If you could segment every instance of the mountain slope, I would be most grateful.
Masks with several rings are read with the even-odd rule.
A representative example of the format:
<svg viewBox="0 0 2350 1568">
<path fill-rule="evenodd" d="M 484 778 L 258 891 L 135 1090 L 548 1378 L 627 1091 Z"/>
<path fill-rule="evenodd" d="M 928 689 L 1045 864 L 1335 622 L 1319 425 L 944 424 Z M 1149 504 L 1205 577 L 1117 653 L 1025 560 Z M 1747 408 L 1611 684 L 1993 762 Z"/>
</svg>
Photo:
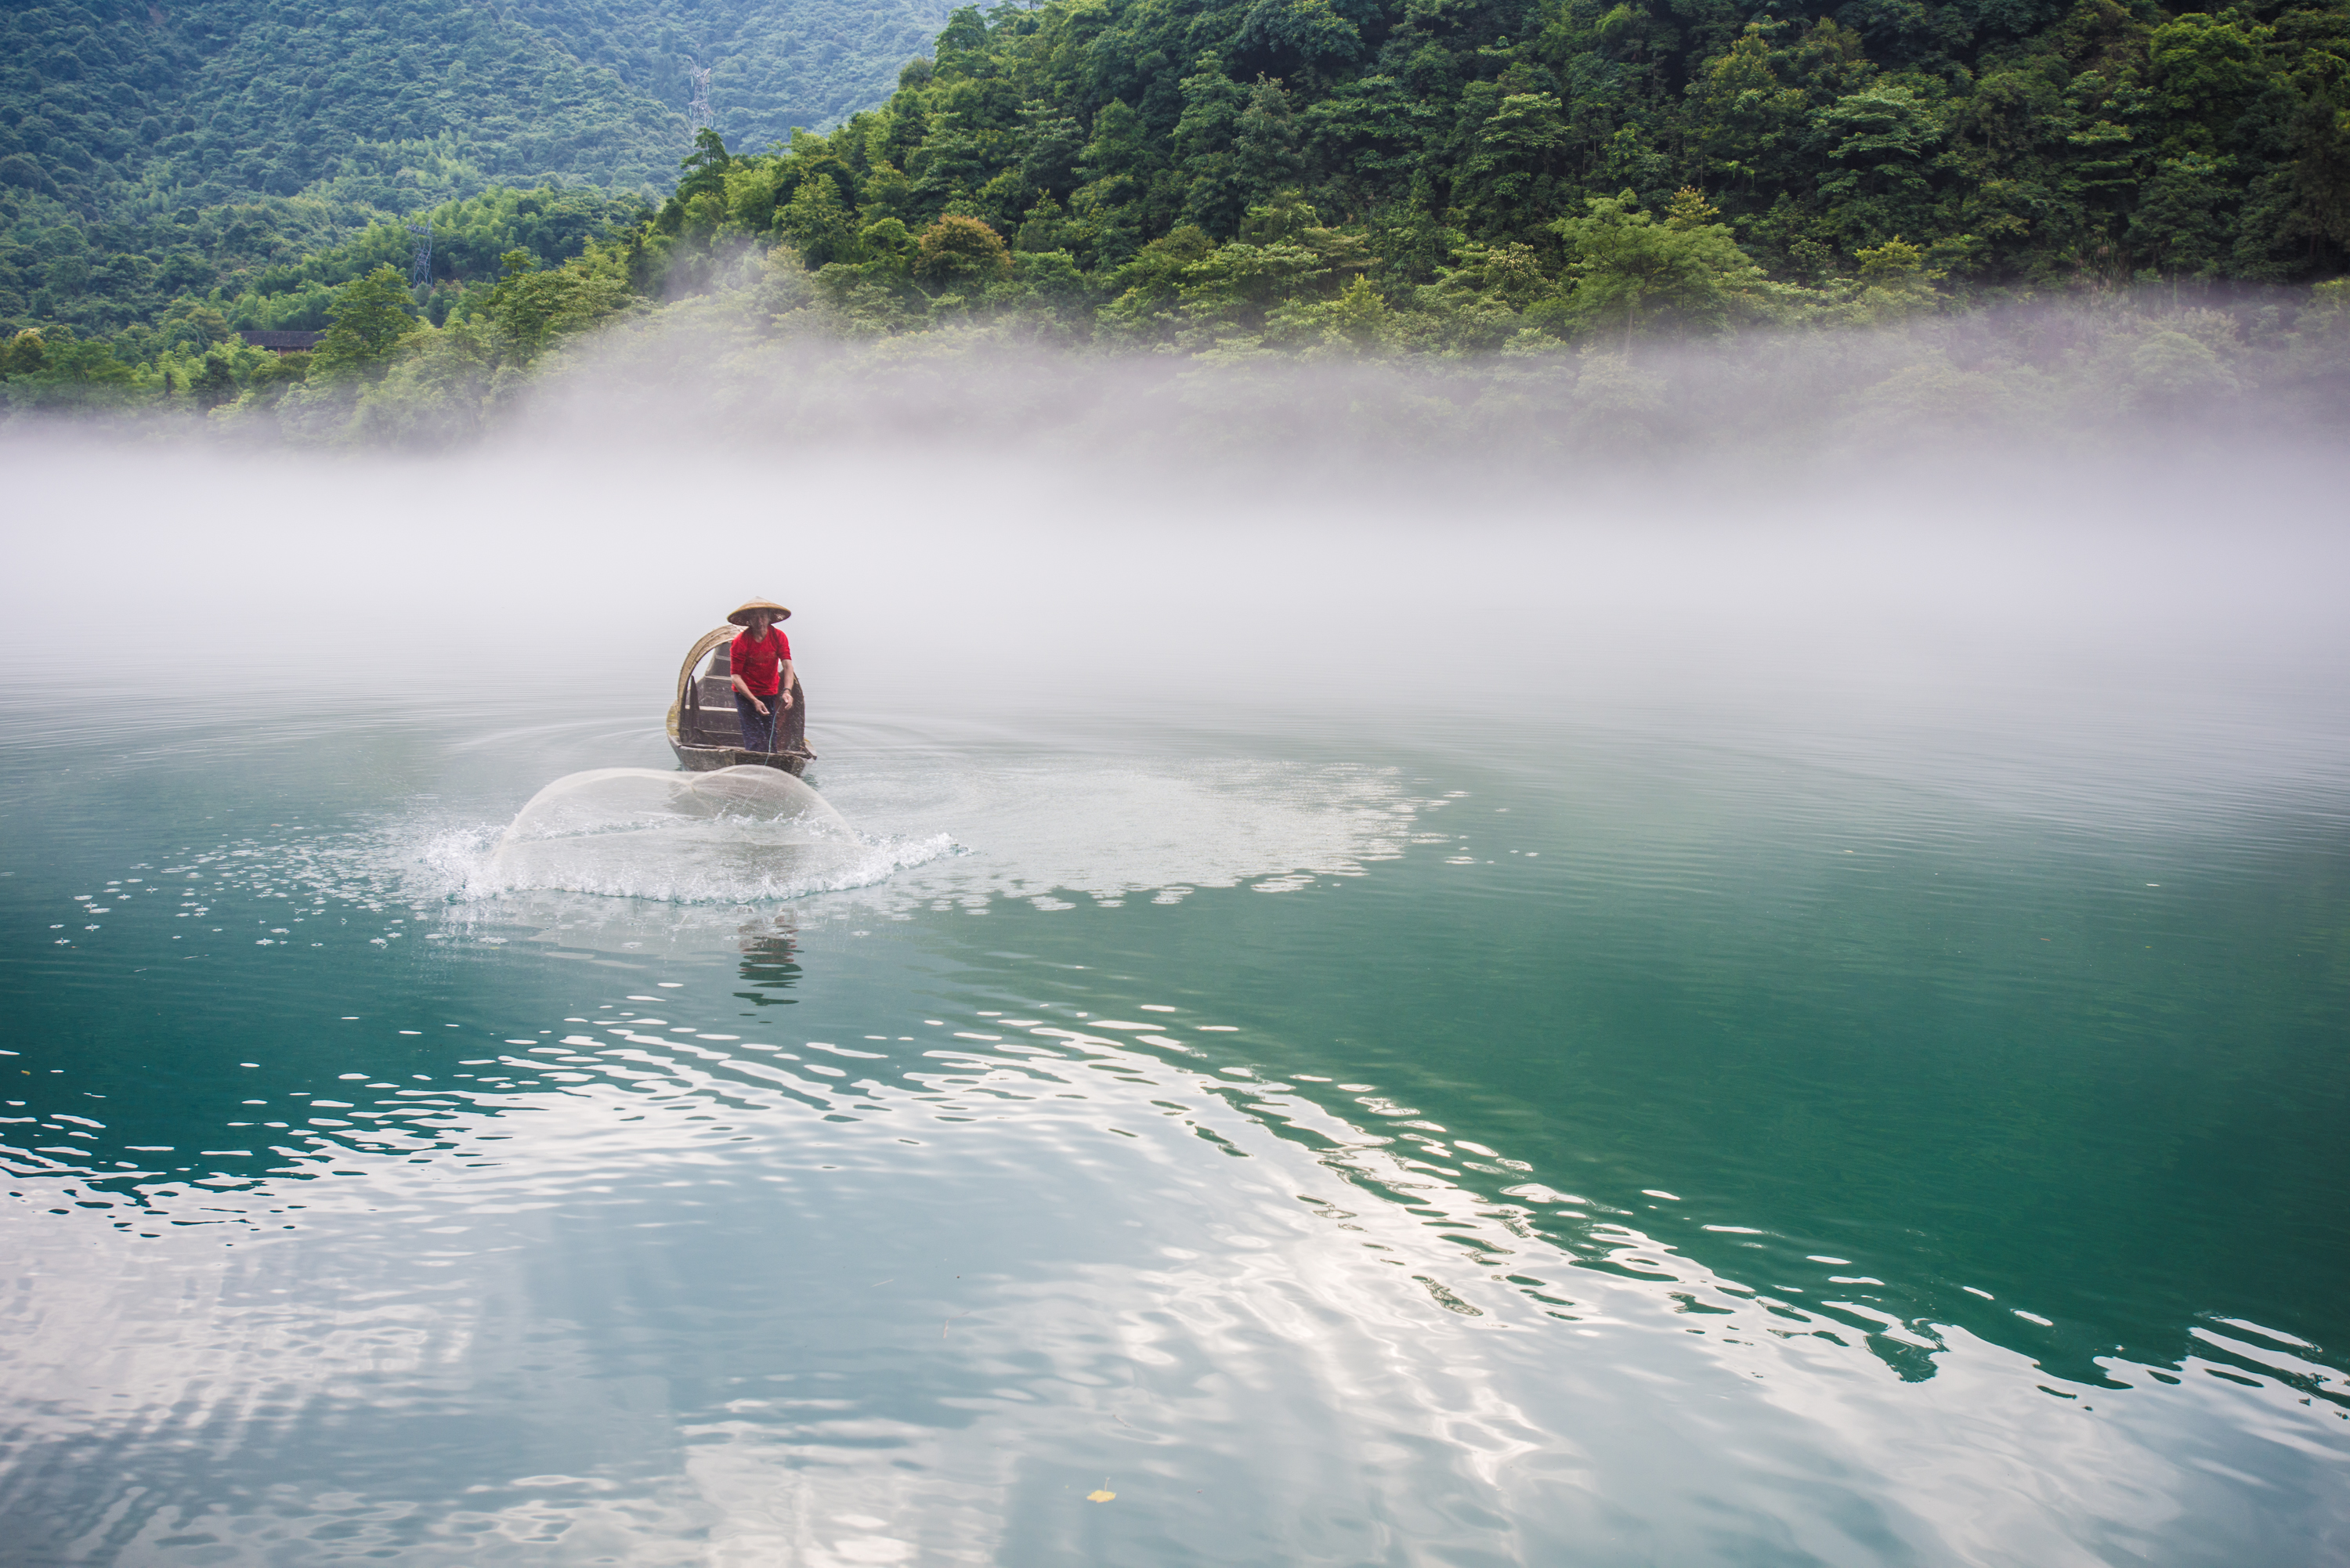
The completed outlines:
<svg viewBox="0 0 2350 1568">
<path fill-rule="evenodd" d="M 968 213 L 1029 249 L 1067 249 L 1087 270 L 1125 263 L 1142 245 L 1189 227 L 1210 242 L 1235 241 L 1263 208 L 1273 233 L 1313 217 L 1359 228 L 1379 259 L 1383 286 L 1430 281 L 1468 244 L 1528 246 L 1555 269 L 1562 254 L 1555 225 L 1622 193 L 1660 215 L 1682 191 L 1722 218 L 1774 278 L 1806 283 L 1853 273 L 1862 254 L 1899 240 L 1950 276 L 2005 284 L 2141 277 L 2281 281 L 2340 272 L 2350 240 L 2350 5 L 2344 0 L 2267 0 L 2210 12 L 2137 0 L 1797 0 L 1759 7 L 1724 0 L 1055 0 L 1035 9 L 962 10 L 892 100 L 778 172 L 777 212 L 798 192 L 802 168 L 833 181 L 847 206 L 919 225 Z"/>
<path fill-rule="evenodd" d="M 182 291 L 243 286 L 257 270 L 332 245 L 386 215 L 410 213 L 498 185 L 565 183 L 639 194 L 667 187 L 691 142 L 690 62 L 709 64 L 718 124 L 738 142 L 769 140 L 879 101 L 943 11 L 904 0 L 701 0 L 675 8 L 639 0 L 550 0 L 509 8 L 454 0 L 397 0 L 366 7 L 330 0 L 214 0 L 202 7 L 159 0 L 48 0 L 0 12 L 0 327 L 57 320 L 99 331 L 146 318 Z"/>
<path fill-rule="evenodd" d="M 708 67 L 713 125 L 732 146 L 755 149 L 789 137 L 792 129 L 827 125 L 881 102 L 895 88 L 900 67 L 927 48 L 950 10 L 938 0 L 686 0 L 656 5 L 644 0 L 520 0 L 511 14 L 563 45 L 577 59 L 608 69 L 635 89 L 683 112 L 692 99 L 688 66 Z"/>
</svg>

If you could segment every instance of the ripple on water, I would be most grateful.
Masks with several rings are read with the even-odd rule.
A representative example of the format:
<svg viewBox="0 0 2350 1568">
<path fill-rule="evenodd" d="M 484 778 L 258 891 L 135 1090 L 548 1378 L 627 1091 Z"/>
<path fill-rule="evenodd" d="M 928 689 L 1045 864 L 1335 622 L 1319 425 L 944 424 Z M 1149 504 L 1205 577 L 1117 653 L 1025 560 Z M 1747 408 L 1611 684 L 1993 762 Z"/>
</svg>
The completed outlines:
<svg viewBox="0 0 2350 1568">
<path fill-rule="evenodd" d="M 302 937 L 328 918 L 348 960 L 240 945 L 239 994 L 197 997 L 221 1025 L 317 1013 L 316 1038 L 239 1037 L 233 1050 L 268 1063 L 224 1121 L 151 1142 L 122 1104 L 0 1127 L 28 1203 L 18 1275 L 0 1522 L 56 1557 L 619 1556 L 631 1562 L 1155 1561 L 1167 1542 L 1207 1561 L 1435 1560 L 1440 1544 L 1505 1561 L 1751 1561 L 1759 1541 L 1828 1561 L 2279 1561 L 2338 1521 L 2345 1387 L 2323 1352 L 2242 1318 L 2205 1323 L 2191 1353 L 2161 1366 L 2105 1355 L 2102 1381 L 2062 1371 L 2086 1355 L 2065 1312 L 2011 1281 L 1963 1319 L 1892 1250 L 1797 1235 L 1667 1162 L 1637 1180 L 1531 1153 L 1524 1124 L 1448 1130 L 1440 1073 L 1398 1074 L 1265 1027 L 1263 1012 L 1153 985 L 1143 996 L 1026 997 L 1021 956 L 853 940 L 849 924 L 931 898 L 988 907 L 1048 884 L 1093 897 L 1347 876 L 1441 820 L 1391 774 L 1274 771 L 1260 792 L 1139 771 L 1130 790 L 1102 771 L 1042 805 L 997 784 L 940 784 L 941 798 L 1006 801 L 984 813 L 858 805 L 858 821 L 956 832 L 975 848 L 831 900 L 678 905 L 547 889 L 466 891 L 418 847 L 443 833 L 479 867 L 502 832 L 418 814 L 189 852 L 207 912 Z M 1706 892 L 1708 857 L 1664 854 L 1656 881 L 1592 876 L 1642 854 L 1634 833 L 1554 849 L 1558 898 Z M 109 942 L 195 923 L 128 867 L 101 896 Z M 1191 814 L 1160 843 L 1083 845 L 1140 799 Z M 424 912 L 461 952 L 401 953 Z M 1261 806 L 1277 832 L 1191 841 Z M 387 1015 L 469 994 L 495 1016 Z M 1229 906 L 1115 919 L 1234 919 Z M 1080 846 L 1026 857 L 1023 832 Z"/>
<path fill-rule="evenodd" d="M 421 1552 L 484 1537 L 554 1557 L 593 1539 L 635 1561 L 668 1561 L 705 1532 L 713 1561 L 1035 1561 L 1096 1549 L 1067 1501 L 1108 1480 L 1136 1529 L 1215 1558 L 1365 1561 L 1393 1539 L 1474 1541 L 1497 1560 L 1555 1561 L 1612 1544 L 1687 1563 L 1732 1559 L 1760 1529 L 1814 1538 L 1825 1556 L 1961 1558 L 1992 1549 L 2057 1563 L 2187 1530 L 2232 1495 L 2213 1465 L 2321 1490 L 2349 1449 L 2295 1399 L 2344 1397 L 2339 1376 L 2251 1324 L 2215 1325 L 2173 1384 L 2116 1364 L 2116 1388 L 2048 1397 L 2028 1358 L 1952 1327 L 1718 1275 L 1631 1221 L 1511 1168 L 1506 1148 L 1450 1137 L 1364 1084 L 1323 1099 L 1288 1081 L 1146 1049 L 1120 1019 L 1014 1023 L 949 1015 L 914 1043 L 671 1039 L 610 999 L 558 1038 L 520 1032 L 466 1081 L 352 1097 L 379 1119 L 290 1138 L 280 1171 L 204 1186 L 126 1174 L 82 1187 L 140 1203 L 161 1251 L 90 1243 L 91 1212 L 35 1241 L 12 1422 L 39 1459 L 18 1476 L 123 1552 L 208 1534 L 236 1561 L 278 1551 Z M 735 1007 L 707 981 L 671 992 L 662 1012 L 693 1023 Z M 220 1468 L 269 1479 L 213 1511 Z"/>
</svg>

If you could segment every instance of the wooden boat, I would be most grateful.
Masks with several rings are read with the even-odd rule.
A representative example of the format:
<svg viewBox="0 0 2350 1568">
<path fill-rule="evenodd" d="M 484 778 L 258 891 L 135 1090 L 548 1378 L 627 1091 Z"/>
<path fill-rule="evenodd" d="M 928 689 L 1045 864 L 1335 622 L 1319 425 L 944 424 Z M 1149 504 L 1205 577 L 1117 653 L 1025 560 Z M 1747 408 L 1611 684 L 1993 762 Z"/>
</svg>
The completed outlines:
<svg viewBox="0 0 2350 1568">
<path fill-rule="evenodd" d="M 741 628 L 729 625 L 707 633 L 693 645 L 680 670 L 676 698 L 667 714 L 668 738 L 681 765 L 691 771 L 711 771 L 737 765 L 762 765 L 781 769 L 797 777 L 816 756 L 806 745 L 806 697 L 795 670 L 791 683 L 792 704 L 779 716 L 776 732 L 777 752 L 763 753 L 744 749 L 732 684 L 730 644 Z M 707 656 L 709 668 L 697 676 L 697 670 Z"/>
</svg>

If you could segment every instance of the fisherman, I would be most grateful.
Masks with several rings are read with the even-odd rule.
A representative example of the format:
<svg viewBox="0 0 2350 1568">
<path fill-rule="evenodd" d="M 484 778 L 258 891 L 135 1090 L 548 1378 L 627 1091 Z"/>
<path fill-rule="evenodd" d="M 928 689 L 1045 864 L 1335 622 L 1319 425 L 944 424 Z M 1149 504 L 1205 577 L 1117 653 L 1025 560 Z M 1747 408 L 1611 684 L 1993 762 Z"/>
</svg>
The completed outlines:
<svg viewBox="0 0 2350 1568">
<path fill-rule="evenodd" d="M 727 617 L 728 622 L 747 628 L 733 639 L 730 649 L 732 685 L 740 720 L 743 750 L 764 753 L 775 753 L 777 722 L 782 711 L 791 707 L 794 672 L 790 645 L 775 624 L 792 615 L 790 609 L 766 599 L 749 600 Z"/>
</svg>

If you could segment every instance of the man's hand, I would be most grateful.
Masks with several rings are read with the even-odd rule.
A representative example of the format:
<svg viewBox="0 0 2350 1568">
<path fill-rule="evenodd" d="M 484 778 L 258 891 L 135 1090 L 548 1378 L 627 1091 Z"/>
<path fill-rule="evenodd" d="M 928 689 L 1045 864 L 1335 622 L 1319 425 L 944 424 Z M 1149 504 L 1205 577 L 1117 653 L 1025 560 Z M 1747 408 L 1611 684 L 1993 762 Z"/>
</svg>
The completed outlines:
<svg viewBox="0 0 2350 1568">
<path fill-rule="evenodd" d="M 767 706 L 755 696 L 752 696 L 751 699 L 756 711 L 763 716 L 767 714 L 770 711 Z"/>
<path fill-rule="evenodd" d="M 779 703 L 782 708 L 788 709 L 792 704 L 792 698 L 789 691 L 785 690 L 779 694 Z"/>
</svg>

